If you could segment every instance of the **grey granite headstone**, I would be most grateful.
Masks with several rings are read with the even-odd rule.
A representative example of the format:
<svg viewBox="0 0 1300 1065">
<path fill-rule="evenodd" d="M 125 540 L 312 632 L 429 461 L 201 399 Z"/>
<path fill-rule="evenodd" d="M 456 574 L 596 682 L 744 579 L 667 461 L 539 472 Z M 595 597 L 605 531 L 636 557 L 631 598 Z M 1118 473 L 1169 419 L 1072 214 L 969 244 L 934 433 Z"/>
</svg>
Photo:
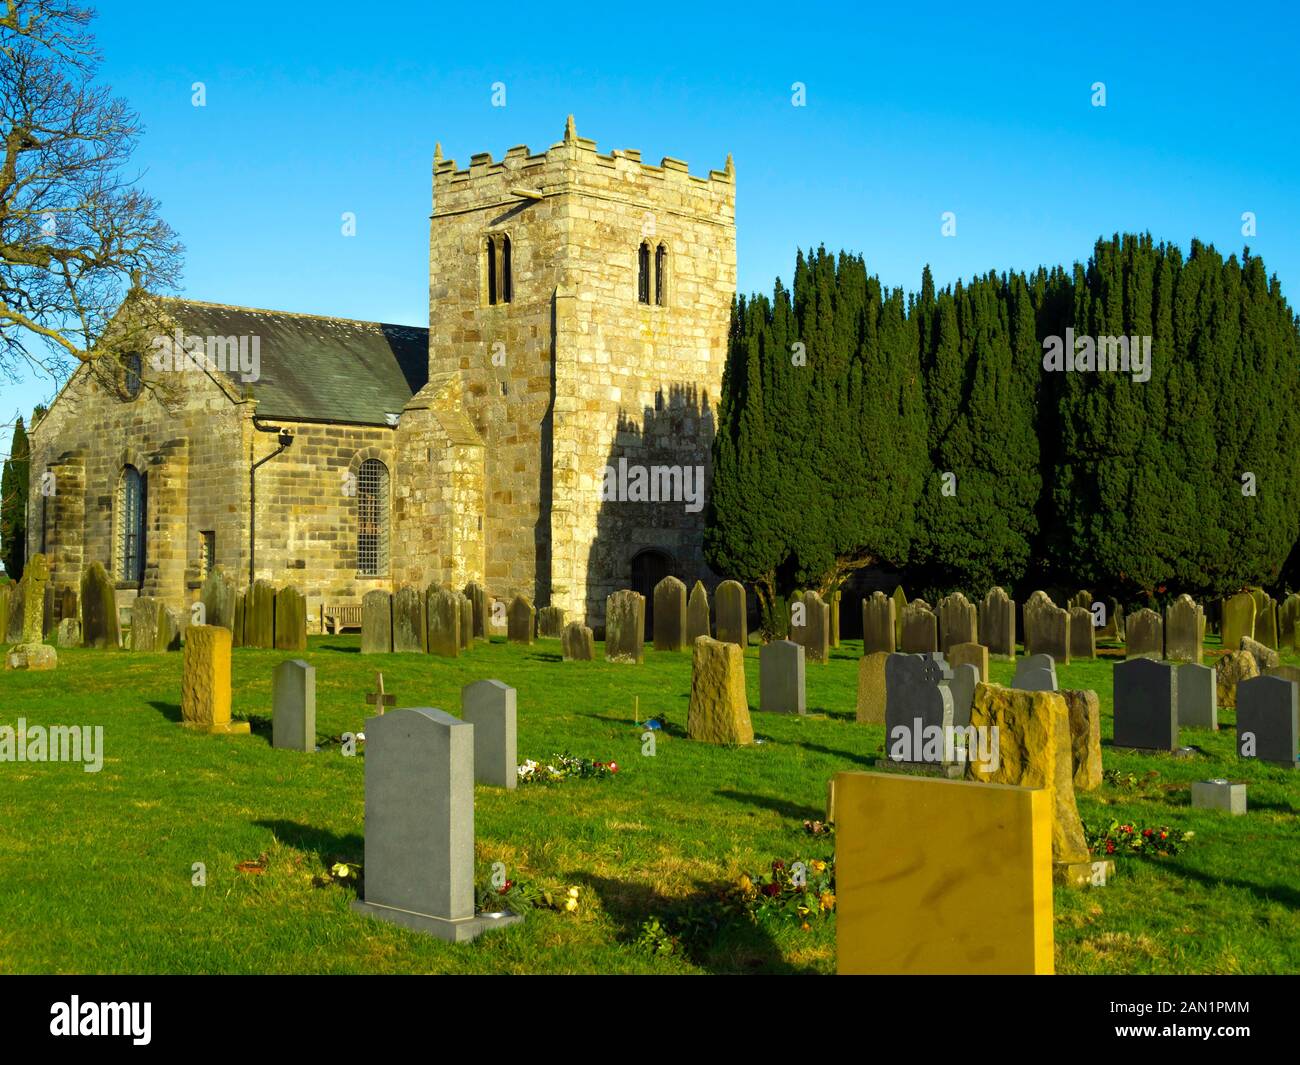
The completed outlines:
<svg viewBox="0 0 1300 1065">
<path fill-rule="evenodd" d="M 687 647 L 687 597 L 685 584 L 674 576 L 669 575 L 663 578 L 654 588 L 653 643 L 655 651 L 685 651 Z"/>
<path fill-rule="evenodd" d="M 687 644 L 693 647 L 694 641 L 698 636 L 712 636 L 709 597 L 703 583 L 697 580 L 690 593 L 687 610 Z"/>
<path fill-rule="evenodd" d="M 953 677 L 948 683 L 953 698 L 953 720 L 956 727 L 964 728 L 970 724 L 970 715 L 976 686 L 980 683 L 979 668 L 971 662 L 952 666 Z"/>
<path fill-rule="evenodd" d="M 392 596 L 388 592 L 381 590 L 371 590 L 362 599 L 362 617 L 361 654 L 386 653 L 392 652 Z"/>
<path fill-rule="evenodd" d="M 516 742 L 516 690 L 497 680 L 481 680 L 462 688 L 462 718 L 475 726 L 474 739 L 474 763 L 475 779 L 483 784 L 510 789 L 516 788 L 518 773 Z"/>
<path fill-rule="evenodd" d="M 894 600 L 880 591 L 876 591 L 868 598 L 864 598 L 862 605 L 862 620 L 864 647 L 864 654 L 879 653 L 893 653 L 895 649 L 896 618 Z"/>
<path fill-rule="evenodd" d="M 885 667 L 886 689 L 886 750 L 893 761 L 943 764 L 947 738 L 955 721 L 954 698 L 949 686 L 954 675 L 939 652 L 923 654 L 894 653 L 888 657 Z M 933 744 L 934 728 L 941 732 L 937 756 Z"/>
<path fill-rule="evenodd" d="M 577 620 L 566 624 L 561 640 L 562 648 L 562 660 L 567 661 L 594 661 L 594 637 L 591 629 Z"/>
<path fill-rule="evenodd" d="M 1203 781 L 1194 781 L 1191 786 L 1191 806 L 1195 809 L 1207 809 L 1224 810 L 1233 815 L 1244 815 L 1247 811 L 1247 787 L 1245 783 L 1235 783 L 1222 778 Z"/>
<path fill-rule="evenodd" d="M 1239 757 L 1251 757 L 1289 768 L 1296 768 L 1298 741 L 1300 737 L 1300 714 L 1298 710 L 1297 683 L 1275 676 L 1260 676 L 1241 681 L 1237 684 L 1237 749 Z"/>
<path fill-rule="evenodd" d="M 805 647 L 792 641 L 783 640 L 769 643 L 761 647 L 759 655 L 760 683 L 760 710 L 768 712 L 799 714 L 806 714 L 805 675 Z"/>
<path fill-rule="evenodd" d="M 1028 691 L 1050 691 L 1054 692 L 1059 690 L 1055 669 L 1055 662 L 1050 654 L 1034 654 L 1017 660 L 1012 689 Z"/>
<path fill-rule="evenodd" d="M 424 606 L 420 589 L 409 585 L 402 585 L 392 597 L 392 651 L 404 653 L 424 653 L 426 646 Z M 363 600 L 363 652 L 365 629 Z M 374 593 L 368 593 L 366 600 Z"/>
<path fill-rule="evenodd" d="M 273 677 L 273 737 L 272 744 L 274 748 L 313 752 L 316 748 L 316 691 L 315 668 L 303 660 L 291 659 L 282 662 L 276 667 Z"/>
<path fill-rule="evenodd" d="M 425 601 L 427 649 L 430 654 L 454 658 L 459 656 L 461 648 L 461 620 L 460 595 L 452 590 L 431 584 L 426 593 Z"/>
<path fill-rule="evenodd" d="M 1178 722 L 1180 727 L 1192 727 L 1218 730 L 1216 672 L 1214 668 L 1187 661 L 1177 667 Z"/>
<path fill-rule="evenodd" d="M 437 708 L 399 709 L 366 721 L 365 796 L 365 898 L 353 903 L 353 910 L 452 942 L 462 942 L 522 919 L 514 914 L 495 917 L 475 913 L 474 726 Z"/>
<path fill-rule="evenodd" d="M 993 587 L 984 597 L 979 610 L 979 643 L 989 648 L 989 654 L 1012 658 L 1016 656 L 1016 606 L 1001 587 Z"/>
<path fill-rule="evenodd" d="M 605 657 L 607 661 L 640 664 L 644 657 L 644 621 L 645 599 L 640 593 L 624 589 L 609 595 L 606 601 Z"/>
<path fill-rule="evenodd" d="M 747 646 L 748 641 L 746 593 L 743 585 L 733 580 L 727 580 L 719 584 L 715 592 L 715 617 L 718 641 L 736 643 L 743 649 Z"/>
<path fill-rule="evenodd" d="M 1178 667 L 1173 664 L 1139 656 L 1115 664 L 1113 671 L 1113 746 L 1143 750 L 1160 750 L 1173 751 L 1179 749 L 1179 722 Z"/>
</svg>

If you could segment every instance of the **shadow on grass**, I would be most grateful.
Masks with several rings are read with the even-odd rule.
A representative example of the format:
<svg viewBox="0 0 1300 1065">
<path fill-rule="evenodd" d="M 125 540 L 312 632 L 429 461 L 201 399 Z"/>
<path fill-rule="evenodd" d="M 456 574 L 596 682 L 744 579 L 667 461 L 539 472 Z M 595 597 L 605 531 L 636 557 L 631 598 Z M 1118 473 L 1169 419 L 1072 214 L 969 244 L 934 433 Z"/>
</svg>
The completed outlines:
<svg viewBox="0 0 1300 1065">
<path fill-rule="evenodd" d="M 684 898 L 662 896 L 650 886 L 596 876 L 586 872 L 571 872 L 565 879 L 585 886 L 599 897 L 602 907 L 617 926 L 616 938 L 629 946 L 636 942 L 646 921 L 653 918 L 677 940 L 681 958 L 713 974 L 739 974 L 759 972 L 786 975 L 808 972 L 787 962 L 770 934 L 763 927 L 725 909 L 721 897 L 725 885 L 696 882 L 694 892 Z"/>
<path fill-rule="evenodd" d="M 362 649 L 358 646 L 346 646 L 340 645 L 322 644 L 318 649 L 325 651 L 334 651 L 346 653 L 353 653 L 360 654 Z"/>
<path fill-rule="evenodd" d="M 644 731 L 645 727 L 644 722 L 636 724 L 625 717 L 616 717 L 606 714 L 584 713 L 578 713 L 574 715 L 584 717 L 610 724 L 622 726 L 631 731 Z M 662 725 L 658 731 L 677 738 L 687 738 L 685 727 L 668 722 Z"/>
<path fill-rule="evenodd" d="M 148 704 L 159 712 L 170 721 L 178 723 L 182 720 L 182 711 L 180 705 L 156 700 L 151 700 Z"/>
<path fill-rule="evenodd" d="M 800 742 L 796 745 L 806 750 L 829 755 L 849 761 L 862 766 L 871 767 L 888 760 L 884 754 L 874 755 L 864 755 L 828 747 L 818 744 L 806 742 Z"/>
<path fill-rule="evenodd" d="M 556 653 L 540 651 L 534 651 L 526 655 L 525 659 L 531 661 L 552 662 L 559 662 L 563 661 L 563 657 L 561 653 Z"/>
<path fill-rule="evenodd" d="M 270 715 L 248 714 L 244 719 L 249 722 L 251 732 L 265 739 L 268 745 L 272 743 L 273 735 L 273 719 Z"/>
<path fill-rule="evenodd" d="M 1240 879 L 1218 877 L 1194 870 L 1183 865 L 1161 862 L 1162 866 L 1171 872 L 1208 887 L 1226 887 L 1246 891 L 1261 901 L 1277 903 L 1293 910 L 1300 911 L 1300 891 L 1285 885 L 1262 885 Z"/>
<path fill-rule="evenodd" d="M 720 797 L 760 807 L 774 812 L 785 818 L 801 822 L 805 820 L 821 820 L 825 815 L 824 811 L 813 807 L 802 805 L 776 797 L 759 795 L 723 788 L 725 789 L 715 789 L 714 794 Z"/>
<path fill-rule="evenodd" d="M 315 855 L 322 868 L 327 870 L 338 861 L 361 866 L 364 859 L 364 837 L 360 834 L 340 835 L 330 831 L 292 821 L 274 819 L 253 821 L 256 826 L 269 829 L 282 844 Z"/>
</svg>

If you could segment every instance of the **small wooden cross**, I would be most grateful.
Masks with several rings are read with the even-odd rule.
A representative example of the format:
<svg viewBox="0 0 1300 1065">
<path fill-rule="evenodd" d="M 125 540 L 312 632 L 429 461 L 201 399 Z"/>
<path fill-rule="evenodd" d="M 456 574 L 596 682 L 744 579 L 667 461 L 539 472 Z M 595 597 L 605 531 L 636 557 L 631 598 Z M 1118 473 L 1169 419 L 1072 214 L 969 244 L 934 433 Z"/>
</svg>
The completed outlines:
<svg viewBox="0 0 1300 1065">
<path fill-rule="evenodd" d="M 376 716 L 382 716 L 386 707 L 392 707 L 395 703 L 395 695 L 385 694 L 382 672 L 376 672 L 376 691 L 366 696 L 367 705 L 373 706 Z"/>
</svg>

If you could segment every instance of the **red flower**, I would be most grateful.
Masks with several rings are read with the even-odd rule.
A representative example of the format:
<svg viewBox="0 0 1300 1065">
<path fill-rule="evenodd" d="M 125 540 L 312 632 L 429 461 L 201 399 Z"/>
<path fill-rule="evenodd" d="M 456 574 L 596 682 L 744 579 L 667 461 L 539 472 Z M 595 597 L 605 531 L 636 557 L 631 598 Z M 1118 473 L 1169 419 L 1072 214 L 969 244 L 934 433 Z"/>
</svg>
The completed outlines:
<svg viewBox="0 0 1300 1065">
<path fill-rule="evenodd" d="M 609 764 L 609 768 L 611 773 L 615 773 L 619 770 L 616 762 L 611 761 Z"/>
<path fill-rule="evenodd" d="M 779 894 L 780 888 L 778 884 L 774 883 L 770 883 L 763 886 L 762 890 L 763 894 L 770 897 Z"/>
<path fill-rule="evenodd" d="M 1149 828 L 1145 830 L 1143 830 L 1142 836 L 1150 838 L 1153 834 L 1153 830 Z M 1162 837 L 1163 839 L 1163 832 Z"/>
<path fill-rule="evenodd" d="M 1114 853 L 1115 849 L 1115 845 L 1113 841 L 1106 841 L 1106 854 Z"/>
<path fill-rule="evenodd" d="M 504 884 L 499 890 L 499 894 L 505 895 L 514 885 L 514 881 L 507 879 Z"/>
<path fill-rule="evenodd" d="M 780 859 L 772 861 L 772 869 L 774 872 L 785 868 L 784 862 Z"/>
<path fill-rule="evenodd" d="M 1160 833 L 1160 839 L 1162 840 L 1167 839 L 1168 833 L 1162 830 Z"/>
</svg>

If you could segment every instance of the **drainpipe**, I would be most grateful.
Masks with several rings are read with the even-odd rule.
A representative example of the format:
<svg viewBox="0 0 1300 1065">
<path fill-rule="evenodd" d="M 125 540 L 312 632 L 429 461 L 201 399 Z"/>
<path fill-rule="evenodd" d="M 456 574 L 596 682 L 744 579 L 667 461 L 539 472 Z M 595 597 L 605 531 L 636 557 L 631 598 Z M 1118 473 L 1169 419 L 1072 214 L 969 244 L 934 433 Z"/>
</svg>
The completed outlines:
<svg viewBox="0 0 1300 1065">
<path fill-rule="evenodd" d="M 253 427 L 260 432 L 278 434 L 279 447 L 268 455 L 250 465 L 250 518 L 249 541 L 249 584 L 250 590 L 254 582 L 256 530 L 256 472 L 259 467 L 284 451 L 292 444 L 294 437 L 292 431 L 281 427 L 266 427 L 259 425 L 255 416 L 252 421 Z"/>
</svg>

